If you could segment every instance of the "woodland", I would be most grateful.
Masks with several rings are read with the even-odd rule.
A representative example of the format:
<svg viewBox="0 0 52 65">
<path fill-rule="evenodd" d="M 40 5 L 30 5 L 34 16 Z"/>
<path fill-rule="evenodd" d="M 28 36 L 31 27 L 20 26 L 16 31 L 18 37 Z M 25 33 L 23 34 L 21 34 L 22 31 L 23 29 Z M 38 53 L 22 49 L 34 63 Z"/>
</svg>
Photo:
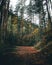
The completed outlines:
<svg viewBox="0 0 52 65">
<path fill-rule="evenodd" d="M 20 65 L 50 65 L 52 64 L 51 60 L 52 56 L 52 0 L 29 0 L 29 4 L 27 6 L 26 1 L 28 0 L 17 0 L 15 8 L 15 10 L 13 10 L 12 4 L 10 7 L 10 0 L 0 0 L 0 53 L 1 65 L 17 65 L 17 64 Z M 13 52 L 15 51 L 16 53 L 14 54 L 18 53 L 16 49 L 16 46 L 18 50 L 18 47 L 20 51 L 21 49 L 21 46 L 25 48 L 21 50 L 23 51 L 25 49 L 27 48 L 25 47 L 32 47 L 38 51 L 35 55 L 35 53 L 31 54 L 30 53 L 32 51 L 29 51 L 29 52 L 30 55 L 27 54 L 26 56 L 25 54 L 23 55 L 21 57 L 19 52 L 19 57 L 17 54 L 17 58 L 15 54 L 15 57 L 13 55 L 13 53 L 11 54 L 12 51 Z M 11 59 L 13 58 L 14 57 L 15 58 L 12 60 L 10 60 Z M 13 60 L 14 62 L 14 64 L 12 64 Z M 24 59 L 25 56 L 25 62 L 23 59 Z M 3 60 L 6 58 L 6 61 Z M 37 60 L 36 60 L 35 60 L 36 58 L 37 56 Z M 33 58 L 34 56 L 34 61 L 33 59 L 32 61 Z M 37 23 L 38 21 L 38 25 Z M 9 60 L 7 59 L 9 58 Z M 22 59 L 20 58 L 24 58 Z M 18 60 L 19 58 L 19 62 Z M 16 60 L 15 62 L 14 60 L 15 60 Z M 29 58 L 26 58 L 27 57 Z M 37 61 L 37 64 L 36 62 Z M 21 64 L 20 63 L 21 61 Z"/>
</svg>

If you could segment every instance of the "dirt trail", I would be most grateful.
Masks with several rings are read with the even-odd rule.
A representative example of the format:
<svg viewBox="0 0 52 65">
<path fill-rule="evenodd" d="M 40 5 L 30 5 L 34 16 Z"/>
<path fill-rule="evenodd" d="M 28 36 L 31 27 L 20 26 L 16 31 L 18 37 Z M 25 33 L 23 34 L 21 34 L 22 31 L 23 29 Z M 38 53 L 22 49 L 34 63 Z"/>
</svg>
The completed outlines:
<svg viewBox="0 0 52 65">
<path fill-rule="evenodd" d="M 12 52 L 20 55 L 27 54 L 31 54 L 39 52 L 32 46 L 16 46 L 15 50 L 16 51 Z"/>
<path fill-rule="evenodd" d="M 49 64 L 48 59 L 48 57 L 46 53 L 45 54 L 41 52 L 38 52 L 34 47 L 30 46 L 16 46 L 12 52 L 10 51 L 9 51 L 4 54 L 0 56 L 0 65 L 50 65 L 52 64 Z M 12 49 L 12 48 L 11 47 L 11 49 Z"/>
</svg>

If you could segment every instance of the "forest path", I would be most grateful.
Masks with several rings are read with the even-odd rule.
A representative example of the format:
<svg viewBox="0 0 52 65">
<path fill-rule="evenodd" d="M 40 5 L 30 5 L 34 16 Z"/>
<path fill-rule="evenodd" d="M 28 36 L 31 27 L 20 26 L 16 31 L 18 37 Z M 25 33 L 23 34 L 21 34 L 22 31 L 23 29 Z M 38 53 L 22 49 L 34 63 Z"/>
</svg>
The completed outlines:
<svg viewBox="0 0 52 65">
<path fill-rule="evenodd" d="M 33 46 L 17 46 L 13 49 L 14 48 L 10 48 L 9 51 L 5 52 L 7 53 L 5 53 L 1 56 L 0 57 L 0 65 L 49 65 L 47 59 L 46 55 L 42 54 L 42 53 L 37 51 Z M 11 51 L 10 52 L 11 49 L 13 50 Z"/>
<path fill-rule="evenodd" d="M 32 46 L 16 46 L 16 48 L 13 48 L 16 50 L 13 52 L 12 53 L 20 54 L 18 55 L 28 54 L 37 53 L 39 51 L 37 50 Z"/>
</svg>

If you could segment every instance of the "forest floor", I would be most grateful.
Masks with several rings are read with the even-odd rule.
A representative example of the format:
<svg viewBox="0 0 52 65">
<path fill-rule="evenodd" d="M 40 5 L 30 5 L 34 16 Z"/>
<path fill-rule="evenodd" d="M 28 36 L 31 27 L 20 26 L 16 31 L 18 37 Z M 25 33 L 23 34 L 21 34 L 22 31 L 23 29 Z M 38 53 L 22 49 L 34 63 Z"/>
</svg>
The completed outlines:
<svg viewBox="0 0 52 65">
<path fill-rule="evenodd" d="M 49 57 L 46 52 L 45 54 L 41 52 L 41 53 L 32 46 L 16 46 L 15 48 L 11 48 L 7 49 L 7 52 L 6 52 L 1 55 L 0 56 L 0 65 L 51 65 L 51 63 L 47 61 L 50 61 L 48 60 L 49 58 Z M 12 50 L 11 51 L 11 49 L 12 49 Z"/>
</svg>

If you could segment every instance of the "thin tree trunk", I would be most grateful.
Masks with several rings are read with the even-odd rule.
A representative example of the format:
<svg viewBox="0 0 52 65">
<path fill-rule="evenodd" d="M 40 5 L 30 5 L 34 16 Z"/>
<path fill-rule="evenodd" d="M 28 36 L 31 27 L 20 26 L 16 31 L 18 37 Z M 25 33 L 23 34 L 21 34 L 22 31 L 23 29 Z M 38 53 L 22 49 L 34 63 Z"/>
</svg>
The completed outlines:
<svg viewBox="0 0 52 65">
<path fill-rule="evenodd" d="M 48 15 L 48 21 L 50 25 L 50 31 L 52 29 L 52 25 L 51 18 L 48 7 L 48 0 L 46 0 L 46 3 Z"/>
</svg>

